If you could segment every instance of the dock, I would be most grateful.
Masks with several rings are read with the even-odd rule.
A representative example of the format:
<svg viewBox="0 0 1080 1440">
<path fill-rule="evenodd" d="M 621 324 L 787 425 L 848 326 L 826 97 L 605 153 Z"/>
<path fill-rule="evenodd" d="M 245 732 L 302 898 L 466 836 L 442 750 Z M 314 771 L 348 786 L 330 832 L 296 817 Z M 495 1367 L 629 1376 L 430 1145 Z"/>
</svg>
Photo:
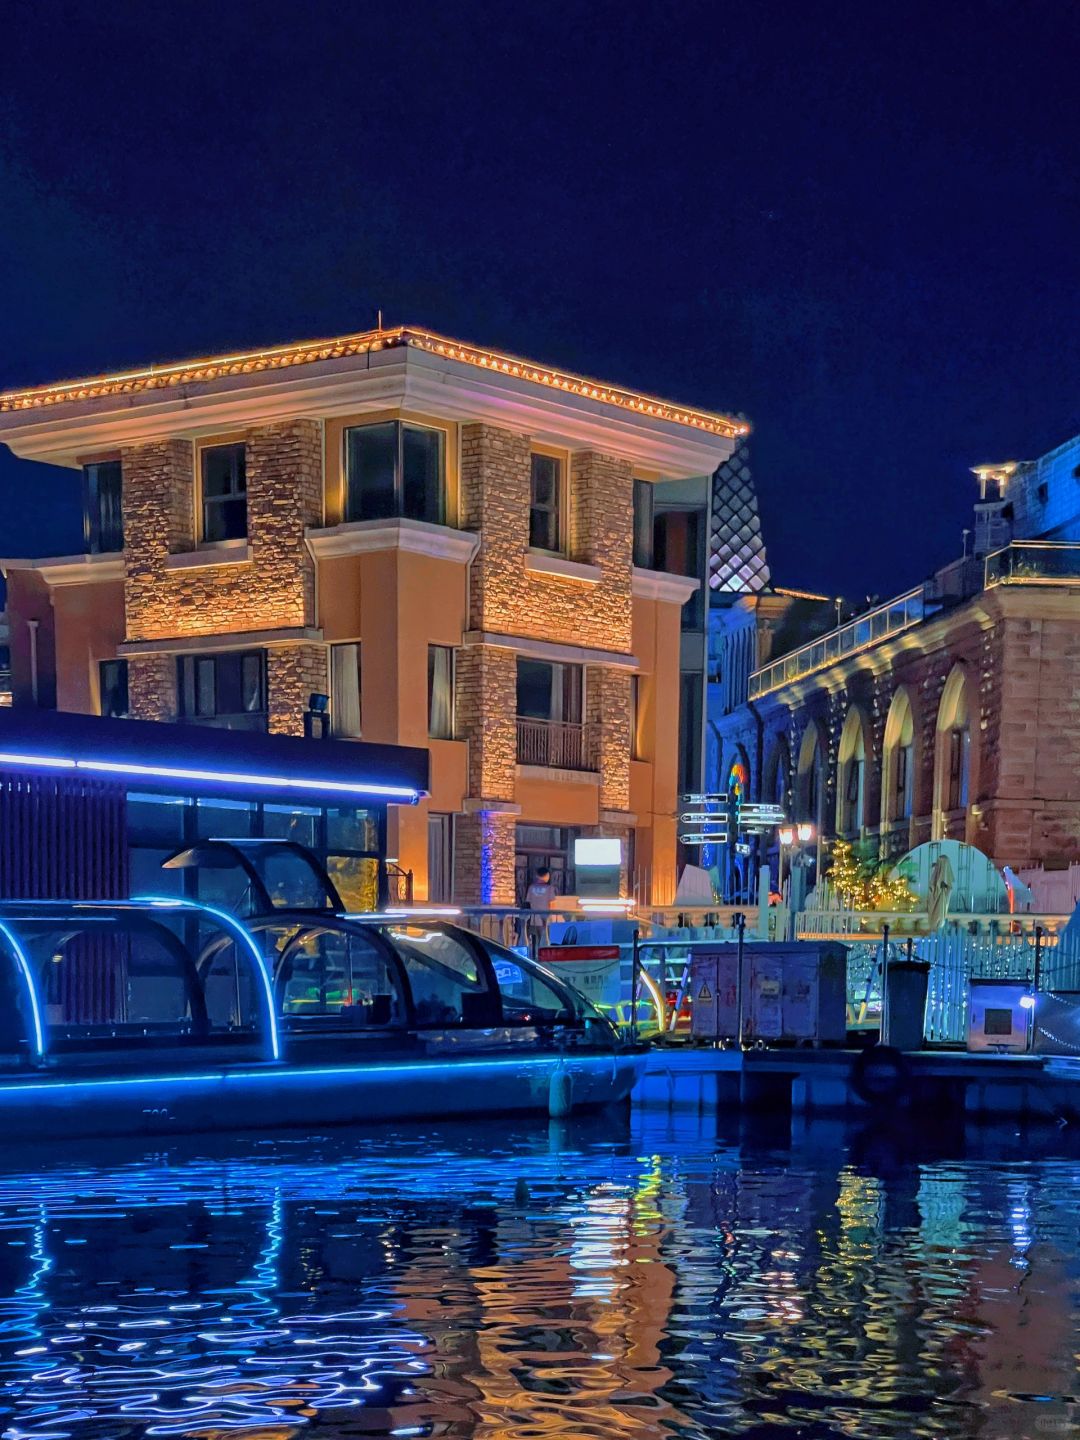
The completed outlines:
<svg viewBox="0 0 1080 1440">
<path fill-rule="evenodd" d="M 924 1050 L 905 1054 L 894 1092 L 871 1105 L 855 1089 L 859 1050 L 802 1048 L 747 1050 L 669 1046 L 651 1050 L 644 1074 L 632 1093 L 632 1103 L 639 1108 L 705 1112 L 771 1111 L 801 1117 L 824 1115 L 867 1118 L 875 1113 L 946 1114 L 971 1119 L 1008 1117 L 1029 1122 L 1080 1122 L 1080 1058 L 1036 1055 L 974 1054 L 945 1050 Z"/>
</svg>

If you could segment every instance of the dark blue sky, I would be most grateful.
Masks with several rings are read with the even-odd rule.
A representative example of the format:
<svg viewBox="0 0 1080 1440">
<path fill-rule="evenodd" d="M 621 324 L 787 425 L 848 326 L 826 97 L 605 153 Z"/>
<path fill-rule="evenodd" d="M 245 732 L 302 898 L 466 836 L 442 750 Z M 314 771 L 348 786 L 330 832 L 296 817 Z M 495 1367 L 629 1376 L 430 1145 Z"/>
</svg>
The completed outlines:
<svg viewBox="0 0 1080 1440">
<path fill-rule="evenodd" d="M 755 425 L 753 456 L 775 579 L 850 594 L 897 592 L 957 550 L 975 487 L 965 467 L 984 459 L 1030 458 L 1080 430 L 1078 11 L 1062 3 L 831 6 L 709 3 L 678 6 L 324 3 L 8 2 L 0 35 L 0 387 L 46 381 L 126 364 L 365 328 L 380 306 L 388 323 L 417 323 L 698 405 L 746 412 Z M 0 457 L 5 523 L 0 553 L 55 553 L 79 546 L 75 477 L 18 464 Z"/>
</svg>

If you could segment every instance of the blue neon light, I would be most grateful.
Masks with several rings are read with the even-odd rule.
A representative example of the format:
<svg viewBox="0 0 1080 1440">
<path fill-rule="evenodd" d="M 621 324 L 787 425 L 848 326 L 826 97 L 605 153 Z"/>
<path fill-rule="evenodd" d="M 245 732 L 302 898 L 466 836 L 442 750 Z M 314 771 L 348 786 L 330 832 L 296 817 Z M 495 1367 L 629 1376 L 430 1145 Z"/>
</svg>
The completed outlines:
<svg viewBox="0 0 1080 1440">
<path fill-rule="evenodd" d="M 382 797 L 402 803 L 417 803 L 422 792 L 412 787 L 388 785 L 371 782 L 360 783 L 190 768 L 181 766 L 147 765 L 130 762 L 0 752 L 0 764 L 40 768 L 72 770 L 132 777 L 197 781 L 317 794 Z"/>
<path fill-rule="evenodd" d="M 9 946 L 24 980 L 29 999 L 34 1032 L 35 1055 L 39 1059 L 43 1057 L 45 1052 L 44 1030 L 41 1015 L 41 1009 L 30 963 L 18 939 L 8 926 L 0 922 L 0 934 Z"/>
<path fill-rule="evenodd" d="M 267 1006 L 268 1026 L 273 1061 L 280 1060 L 280 1045 L 272 980 L 259 948 L 246 928 L 227 912 L 212 906 L 184 899 L 146 896 L 135 898 L 137 903 L 145 903 L 161 908 L 180 908 L 212 916 L 220 922 L 246 945 L 255 964 L 256 972 L 262 983 Z"/>
<path fill-rule="evenodd" d="M 607 1052 L 588 1057 L 578 1056 L 570 1058 L 564 1055 L 524 1056 L 508 1055 L 502 1059 L 411 1062 L 328 1067 L 307 1067 L 267 1068 L 259 1070 L 224 1070 L 194 1075 L 172 1074 L 83 1081 L 36 1082 L 0 1085 L 0 1094 L 53 1093 L 72 1091 L 96 1091 L 143 1086 L 195 1085 L 207 1083 L 229 1084 L 240 1081 L 267 1081 L 278 1084 L 311 1078 L 374 1075 L 402 1075 L 414 1072 L 431 1077 L 434 1083 L 465 1070 L 491 1070 L 566 1066 L 572 1074 L 596 1069 L 608 1074 L 617 1055 Z"/>
</svg>

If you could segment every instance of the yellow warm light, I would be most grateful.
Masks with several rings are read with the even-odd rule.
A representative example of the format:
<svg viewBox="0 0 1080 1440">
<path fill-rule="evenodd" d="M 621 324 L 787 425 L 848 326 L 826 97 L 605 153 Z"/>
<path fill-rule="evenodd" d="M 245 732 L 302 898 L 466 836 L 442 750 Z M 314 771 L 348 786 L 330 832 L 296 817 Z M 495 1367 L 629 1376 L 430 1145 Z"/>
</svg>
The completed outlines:
<svg viewBox="0 0 1080 1440">
<path fill-rule="evenodd" d="M 303 342 L 247 352 L 151 366 L 145 368 L 0 394 L 0 412 L 26 410 L 62 403 L 212 381 L 238 375 L 358 355 L 396 347 L 414 347 L 439 356 L 669 422 L 733 438 L 749 433 L 750 425 L 725 416 L 674 405 L 659 398 L 611 386 L 579 376 L 410 327 L 394 327 L 325 340 Z"/>
</svg>

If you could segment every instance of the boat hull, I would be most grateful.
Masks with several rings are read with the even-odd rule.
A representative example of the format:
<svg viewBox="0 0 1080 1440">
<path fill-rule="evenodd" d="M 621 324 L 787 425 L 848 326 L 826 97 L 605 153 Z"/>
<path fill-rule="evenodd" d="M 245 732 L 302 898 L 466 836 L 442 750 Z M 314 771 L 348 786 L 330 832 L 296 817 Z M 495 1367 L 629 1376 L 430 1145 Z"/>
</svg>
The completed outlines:
<svg viewBox="0 0 1080 1440">
<path fill-rule="evenodd" d="M 0 1081 L 0 1122 L 5 1138 L 51 1140 L 93 1135 L 134 1136 L 254 1129 L 350 1125 L 479 1114 L 522 1113 L 561 1114 L 625 1101 L 644 1068 L 644 1056 L 636 1053 L 569 1053 L 471 1057 L 326 1065 L 260 1064 L 201 1069 L 196 1073 L 114 1077 L 41 1075 Z"/>
</svg>

